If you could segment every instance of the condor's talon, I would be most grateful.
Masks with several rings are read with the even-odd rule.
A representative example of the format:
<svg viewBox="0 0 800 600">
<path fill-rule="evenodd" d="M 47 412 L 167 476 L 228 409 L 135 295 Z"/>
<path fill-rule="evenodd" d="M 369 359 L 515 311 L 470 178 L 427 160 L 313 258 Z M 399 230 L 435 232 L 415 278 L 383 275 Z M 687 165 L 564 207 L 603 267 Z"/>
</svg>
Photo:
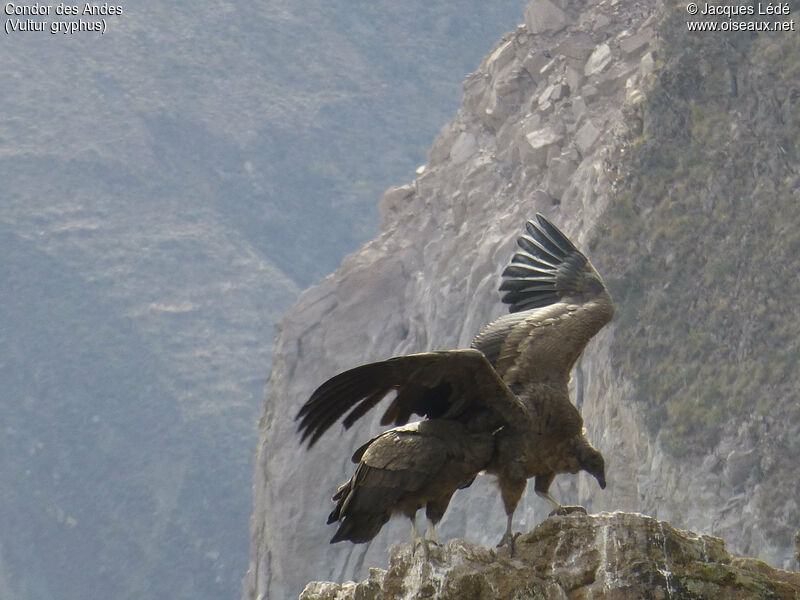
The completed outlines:
<svg viewBox="0 0 800 600">
<path fill-rule="evenodd" d="M 431 546 L 437 547 L 437 548 L 441 547 L 441 544 L 434 540 L 424 538 L 420 538 L 414 542 L 412 549 L 412 557 L 416 555 L 417 549 L 420 545 L 422 547 L 423 555 L 426 562 L 431 562 L 430 550 Z"/>
<path fill-rule="evenodd" d="M 421 546 L 422 547 L 424 556 L 426 561 L 430 560 L 429 559 L 429 549 L 425 539 L 423 538 L 419 538 L 414 540 L 412 546 L 412 557 L 416 556 L 418 548 Z"/>
<path fill-rule="evenodd" d="M 436 523 L 429 518 L 427 518 L 427 532 L 426 539 L 436 547 L 441 547 L 441 544 L 438 542 L 436 532 Z"/>
<path fill-rule="evenodd" d="M 512 534 L 510 532 L 506 532 L 503 536 L 500 542 L 496 546 L 498 549 L 502 547 L 507 545 L 509 549 L 509 556 L 513 558 L 515 545 L 516 538 L 520 536 L 521 532 L 519 532 Z"/>
<path fill-rule="evenodd" d="M 588 514 L 586 508 L 577 504 L 576 506 L 560 506 L 551 511 L 548 516 L 550 517 L 555 516 L 564 516 L 569 514 L 576 513 Z"/>
</svg>

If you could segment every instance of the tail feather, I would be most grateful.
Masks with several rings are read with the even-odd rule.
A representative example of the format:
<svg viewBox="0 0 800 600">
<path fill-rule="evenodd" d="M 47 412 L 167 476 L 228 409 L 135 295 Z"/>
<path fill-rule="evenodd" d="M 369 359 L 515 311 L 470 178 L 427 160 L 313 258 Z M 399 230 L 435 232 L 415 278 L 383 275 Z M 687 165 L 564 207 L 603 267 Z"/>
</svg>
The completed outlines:
<svg viewBox="0 0 800 600">
<path fill-rule="evenodd" d="M 379 532 L 382 527 L 390 518 L 389 514 L 384 513 L 382 514 L 360 515 L 357 517 L 350 516 L 343 519 L 336 533 L 330 540 L 330 544 L 348 540 L 354 543 L 366 543 L 373 539 Z"/>
<path fill-rule="evenodd" d="M 402 495 L 402 491 L 393 488 L 379 487 L 362 488 L 355 482 L 358 476 L 354 475 L 349 481 L 340 486 L 332 498 L 337 504 L 327 518 L 327 525 L 339 521 L 339 526 L 330 543 L 348 540 L 354 543 L 365 543 L 374 538 L 391 516 L 391 509 L 398 496 Z"/>
</svg>

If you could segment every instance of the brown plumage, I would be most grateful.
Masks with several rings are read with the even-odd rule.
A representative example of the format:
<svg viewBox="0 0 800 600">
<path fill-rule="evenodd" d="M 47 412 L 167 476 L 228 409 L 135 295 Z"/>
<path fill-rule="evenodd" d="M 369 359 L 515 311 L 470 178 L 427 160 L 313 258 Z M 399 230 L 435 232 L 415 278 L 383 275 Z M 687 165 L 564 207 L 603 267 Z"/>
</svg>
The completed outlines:
<svg viewBox="0 0 800 600">
<path fill-rule="evenodd" d="M 331 499 L 338 503 L 328 518 L 328 523 L 339 521 L 341 525 L 330 543 L 346 540 L 359 544 L 371 540 L 394 513 L 404 514 L 413 521 L 415 542 L 418 537 L 416 526 L 416 512 L 424 506 L 431 531 L 443 516 L 453 494 L 457 489 L 469 486 L 477 474 L 489 461 L 493 448 L 492 434 L 470 433 L 461 422 L 436 419 L 413 423 L 385 431 L 359 448 L 351 459 L 358 465 L 352 478 L 340 487 Z"/>
<path fill-rule="evenodd" d="M 333 540 L 348 539 L 357 542 L 371 540 L 393 512 L 411 517 L 416 535 L 415 510 L 430 505 L 433 525 L 441 517 L 454 491 L 469 484 L 483 470 L 497 477 L 508 519 L 503 541 L 513 550 L 512 516 L 529 478 L 535 477 L 535 492 L 549 501 L 555 511 L 564 509 L 547 492 L 556 474 L 589 471 L 605 488 L 605 469 L 602 455 L 585 438 L 580 412 L 570 401 L 567 388 L 570 372 L 588 342 L 613 316 L 613 302 L 601 279 L 586 257 L 551 223 L 540 215 L 526 225 L 528 234 L 518 238 L 519 250 L 503 273 L 502 297 L 512 312 L 487 325 L 474 339 L 471 348 L 403 356 L 361 366 L 339 374 L 320 386 L 298 413 L 299 429 L 310 447 L 340 417 L 348 428 L 393 390 L 397 393 L 380 420 L 385 425 L 404 426 L 414 413 L 427 419 L 407 430 L 401 426 L 380 435 L 363 446 L 352 459 L 359 464 L 353 477 L 333 496 L 338 503 L 328 522 L 340 521 L 340 528 Z M 466 447 L 476 447 L 467 458 Z"/>
</svg>

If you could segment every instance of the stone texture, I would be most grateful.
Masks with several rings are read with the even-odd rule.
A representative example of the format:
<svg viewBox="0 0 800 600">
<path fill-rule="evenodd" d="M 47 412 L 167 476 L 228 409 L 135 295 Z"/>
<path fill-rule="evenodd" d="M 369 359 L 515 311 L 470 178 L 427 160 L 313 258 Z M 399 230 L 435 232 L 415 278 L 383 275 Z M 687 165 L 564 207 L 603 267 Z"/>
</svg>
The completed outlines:
<svg viewBox="0 0 800 600">
<path fill-rule="evenodd" d="M 450 154 L 450 158 L 453 164 L 460 164 L 464 162 L 468 159 L 476 152 L 478 148 L 475 136 L 471 133 L 466 132 L 462 132 L 456 140 L 452 147 Z"/>
<path fill-rule="evenodd" d="M 547 32 L 557 32 L 563 29 L 567 24 L 569 20 L 567 13 L 558 6 L 549 0 L 534 0 L 527 5 L 525 12 L 525 22 L 528 29 L 531 33 L 536 34 Z"/>
<path fill-rule="evenodd" d="M 798 570 L 800 570 L 800 531 L 799 529 L 795 535 L 794 542 L 795 544 L 794 557 Z"/>
<path fill-rule="evenodd" d="M 800 597 L 800 574 L 777 570 L 753 559 L 734 558 L 728 553 L 721 539 L 676 529 L 667 523 L 633 513 L 602 513 L 598 515 L 576 515 L 549 518 L 530 532 L 519 537 L 512 560 L 505 548 L 497 552 L 457 538 L 431 551 L 431 560 L 427 563 L 420 552 L 412 556 L 409 544 L 393 547 L 387 572 L 373 569 L 369 579 L 359 584 L 309 583 L 301 595 L 300 600 L 392 600 L 420 598 L 487 600 L 521 598 L 621 600 L 651 598 L 678 600 L 698 600 L 770 598 L 792 600 Z"/>
<path fill-rule="evenodd" d="M 599 74 L 610 64 L 612 59 L 611 50 L 608 44 L 602 43 L 596 47 L 585 63 L 584 74 L 589 77 Z"/>
<path fill-rule="evenodd" d="M 544 52 L 540 52 L 532 51 L 523 59 L 522 64 L 523 68 L 536 80 L 540 79 L 541 71 L 545 65 L 551 61 L 547 57 Z"/>
<path fill-rule="evenodd" d="M 543 166 L 546 164 L 549 150 L 561 141 L 564 136 L 553 127 L 547 126 L 547 127 L 524 134 L 524 153 L 532 163 L 539 166 Z"/>
<path fill-rule="evenodd" d="M 641 58 L 639 70 L 640 74 L 644 77 L 648 76 L 654 72 L 655 66 L 655 60 L 654 56 L 652 52 L 648 52 Z"/>
<path fill-rule="evenodd" d="M 513 40 L 509 40 L 499 45 L 491 54 L 487 60 L 487 69 L 494 74 L 507 65 L 511 60 L 515 58 L 515 52 Z"/>
<path fill-rule="evenodd" d="M 414 193 L 414 186 L 407 185 L 389 188 L 383 195 L 378 205 L 379 210 L 383 219 L 387 221 L 393 214 L 403 210 L 403 206 L 410 200 Z"/>
<path fill-rule="evenodd" d="M 565 81 L 571 95 L 573 95 L 579 90 L 584 78 L 583 71 L 571 66 L 567 66 L 565 73 Z"/>
<path fill-rule="evenodd" d="M 632 54 L 640 51 L 652 43 L 653 35 L 653 29 L 648 27 L 649 28 L 644 28 L 635 34 L 630 34 L 619 37 L 618 43 L 623 52 L 627 54 Z"/>
<path fill-rule="evenodd" d="M 584 154 L 590 151 L 602 132 L 589 120 L 587 120 L 576 133 L 575 142 L 579 149 Z"/>
<path fill-rule="evenodd" d="M 577 167 L 577 162 L 570 157 L 569 153 L 565 153 L 551 159 L 547 166 L 546 183 L 546 191 L 548 195 L 554 198 L 561 198 L 568 185 L 571 175 Z"/>
<path fill-rule="evenodd" d="M 585 32 L 577 31 L 566 37 L 556 46 L 555 52 L 566 57 L 570 61 L 575 60 L 581 67 L 594 50 L 595 45 L 592 39 L 592 36 Z"/>
<path fill-rule="evenodd" d="M 547 102 L 556 102 L 566 97 L 569 93 L 569 89 L 567 85 L 562 83 L 555 83 L 547 86 L 538 99 L 538 104 L 541 105 Z"/>
</svg>

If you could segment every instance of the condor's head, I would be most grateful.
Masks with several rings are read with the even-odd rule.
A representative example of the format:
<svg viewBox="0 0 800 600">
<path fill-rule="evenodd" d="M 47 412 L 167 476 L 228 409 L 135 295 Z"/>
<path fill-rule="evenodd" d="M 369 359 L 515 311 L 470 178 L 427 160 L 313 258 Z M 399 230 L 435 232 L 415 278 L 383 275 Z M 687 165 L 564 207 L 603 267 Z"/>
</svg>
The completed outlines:
<svg viewBox="0 0 800 600">
<path fill-rule="evenodd" d="M 593 475 L 602 489 L 606 488 L 605 469 L 605 461 L 603 455 L 586 440 L 585 436 L 580 436 L 581 439 L 577 445 L 576 452 L 578 463 L 581 469 Z"/>
</svg>

